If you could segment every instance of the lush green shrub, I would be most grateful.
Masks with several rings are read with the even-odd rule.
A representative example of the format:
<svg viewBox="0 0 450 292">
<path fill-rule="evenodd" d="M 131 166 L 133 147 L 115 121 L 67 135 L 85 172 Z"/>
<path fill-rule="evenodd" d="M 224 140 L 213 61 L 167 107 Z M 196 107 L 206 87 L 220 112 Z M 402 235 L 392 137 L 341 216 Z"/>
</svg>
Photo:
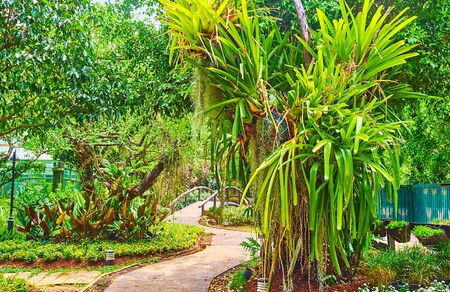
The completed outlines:
<svg viewBox="0 0 450 292">
<path fill-rule="evenodd" d="M 12 277 L 4 278 L 0 277 L 0 291 L 5 292 L 22 292 L 39 291 L 39 290 L 28 282 L 22 279 L 16 277 Z"/>
<path fill-rule="evenodd" d="M 393 229 L 402 229 L 406 228 L 409 224 L 408 222 L 404 221 L 391 221 L 386 227 L 386 229 L 392 230 Z"/>
<path fill-rule="evenodd" d="M 228 206 L 224 208 L 223 213 L 223 217 L 224 221 L 229 223 L 231 225 L 246 225 L 253 224 L 253 218 L 244 214 L 244 209 L 241 207 Z"/>
<path fill-rule="evenodd" d="M 201 227 L 179 224 L 163 223 L 159 229 L 153 231 L 153 237 L 145 240 L 121 242 L 104 240 L 100 241 L 84 241 L 64 243 L 49 243 L 45 244 L 35 241 L 11 240 L 0 242 L 0 262 L 4 262 L 10 260 L 24 262 L 36 262 L 39 258 L 46 262 L 58 261 L 63 259 L 68 260 L 74 259 L 78 262 L 85 261 L 89 263 L 94 263 L 104 260 L 106 250 L 110 249 L 114 250 L 116 258 L 127 256 L 149 255 L 182 250 L 190 248 L 196 245 L 198 241 L 198 237 L 203 231 Z"/>
<path fill-rule="evenodd" d="M 378 219 L 374 221 L 373 224 L 374 228 L 376 228 L 381 226 L 385 223 L 383 222 L 385 221 Z"/>
<path fill-rule="evenodd" d="M 261 245 L 256 238 L 250 237 L 248 237 L 247 240 L 242 242 L 241 245 L 244 249 L 250 252 L 250 260 L 246 262 L 245 263 L 247 267 L 255 267 L 259 264 L 260 260 L 260 256 Z"/>
<path fill-rule="evenodd" d="M 23 239 L 26 237 L 25 236 L 17 231 L 17 230 L 13 229 L 10 233 L 7 228 L 7 222 L 9 215 L 9 200 L 5 199 L 0 199 L 0 241 L 10 240 L 15 239 Z"/>
<path fill-rule="evenodd" d="M 426 237 L 444 235 L 445 233 L 446 232 L 442 229 L 438 228 L 431 228 L 427 226 L 415 226 L 413 230 L 412 231 L 413 234 L 418 237 Z"/>
<path fill-rule="evenodd" d="M 232 291 L 244 291 L 244 289 L 247 283 L 247 281 L 243 276 L 244 269 L 241 269 L 237 271 L 232 275 L 232 278 L 228 286 L 228 288 Z"/>
<path fill-rule="evenodd" d="M 387 292 L 410 291 L 409 287 L 408 285 L 404 285 L 400 287 L 400 291 L 398 288 L 388 285 L 390 286 L 384 286 L 380 289 L 377 287 L 372 287 L 366 284 L 365 283 L 362 287 L 358 288 L 358 292 Z M 450 285 L 446 284 L 445 281 L 435 281 L 429 285 L 421 286 L 420 285 L 417 291 L 421 291 L 423 292 L 427 291 L 440 292 L 446 292 L 450 290 Z"/>
<path fill-rule="evenodd" d="M 401 280 L 405 282 L 428 285 L 435 280 L 447 279 L 448 275 L 450 260 L 449 249 L 448 244 L 439 246 L 436 252 L 432 252 L 416 247 L 411 248 L 395 252 L 391 250 L 385 251 L 370 251 L 363 262 L 361 271 L 372 284 L 377 286 L 386 285 L 394 281 Z"/>
<path fill-rule="evenodd" d="M 441 219 L 435 219 L 431 222 L 434 224 L 445 225 L 450 225 L 450 219 L 445 219 L 447 220 Z"/>
<path fill-rule="evenodd" d="M 220 211 L 219 207 L 213 206 L 209 208 L 209 209 L 204 211 L 204 215 L 211 219 L 212 219 L 217 222 L 219 221 L 220 215 Z"/>
</svg>

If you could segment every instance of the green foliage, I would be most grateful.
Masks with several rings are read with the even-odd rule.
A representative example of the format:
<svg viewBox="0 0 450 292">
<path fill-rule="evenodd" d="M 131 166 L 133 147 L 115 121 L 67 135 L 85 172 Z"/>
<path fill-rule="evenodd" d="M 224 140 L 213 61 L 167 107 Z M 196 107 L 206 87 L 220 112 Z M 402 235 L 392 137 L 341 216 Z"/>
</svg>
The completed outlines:
<svg viewBox="0 0 450 292">
<path fill-rule="evenodd" d="M 241 207 L 227 206 L 223 208 L 223 212 L 222 214 L 224 222 L 228 222 L 229 225 L 250 225 L 254 224 L 254 221 L 252 217 L 249 217 L 244 214 L 245 208 L 246 207 L 239 206 Z"/>
<path fill-rule="evenodd" d="M 362 271 L 363 275 L 375 286 L 387 285 L 397 280 L 401 280 L 410 283 L 430 285 L 435 280 L 441 280 L 446 279 L 450 263 L 448 252 L 448 244 L 440 247 L 437 252 L 432 252 L 416 247 L 402 250 L 395 252 L 390 250 L 386 251 L 371 251 L 364 260 Z"/>
<path fill-rule="evenodd" d="M 383 222 L 385 221 L 378 219 L 376 220 L 375 220 L 373 224 L 374 228 L 376 228 L 381 226 L 385 223 Z"/>
<path fill-rule="evenodd" d="M 219 222 L 220 214 L 221 216 L 220 208 L 215 206 L 213 206 L 206 210 L 204 211 L 204 215 L 211 219 L 213 219 L 216 223 Z"/>
<path fill-rule="evenodd" d="M 23 173 L 28 172 L 34 173 L 37 172 L 42 172 L 45 168 L 45 164 L 35 161 L 31 160 L 27 161 L 22 161 L 18 160 L 20 161 L 16 161 L 15 172 L 15 179 L 18 179 Z M 0 186 L 4 186 L 6 184 L 11 182 L 12 176 L 11 178 L 12 170 L 12 163 L 3 162 L 0 158 Z M 10 186 L 7 186 L 6 190 L 10 191 Z"/>
<path fill-rule="evenodd" d="M 433 219 L 432 223 L 434 224 L 449 225 L 450 225 L 450 219 L 445 219 L 447 220 L 441 219 Z"/>
<path fill-rule="evenodd" d="M 404 221 L 390 221 L 388 225 L 387 224 L 386 229 L 405 229 L 409 224 L 408 222 Z"/>
<path fill-rule="evenodd" d="M 25 1 L 2 1 L 0 8 L 4 13 L 0 15 L 3 25 L 1 29 L 2 40 L 0 44 L 1 52 L 0 66 L 2 71 L 2 122 L 0 128 L 0 137 L 5 138 L 12 134 L 19 138 L 21 133 L 31 134 L 40 128 L 57 121 L 60 114 L 67 114 L 73 110 L 72 114 L 80 114 L 92 109 L 89 101 L 96 100 L 88 93 L 90 88 L 89 84 L 96 71 L 93 54 L 93 47 L 90 26 L 92 19 L 90 13 L 90 1 L 79 0 L 75 1 L 67 0 L 62 0 L 47 2 Z"/>
<path fill-rule="evenodd" d="M 261 250 L 261 245 L 258 241 L 258 240 L 252 237 L 248 237 L 247 240 L 242 242 L 241 245 L 244 249 L 249 251 L 250 253 L 250 261 L 246 264 L 251 266 L 255 266 L 259 263 L 260 257 L 259 255 Z"/>
<path fill-rule="evenodd" d="M 408 284 L 402 285 L 398 288 L 390 285 L 386 287 L 387 286 L 382 286 L 381 288 L 375 287 L 370 287 L 369 285 L 365 284 L 362 287 L 358 288 L 358 292 L 409 292 L 410 288 Z M 450 289 L 450 285 L 446 284 L 445 281 L 434 281 L 429 285 L 419 285 L 419 287 L 417 291 L 427 291 L 446 292 Z"/>
<path fill-rule="evenodd" d="M 402 120 L 414 120 L 414 125 L 402 131 L 404 142 L 401 148 L 402 158 L 402 184 L 450 182 L 450 149 L 447 138 L 450 134 L 450 61 L 447 57 L 450 53 L 449 31 L 450 27 L 450 3 L 445 0 L 427 0 L 423 1 L 407 0 L 383 0 L 376 2 L 380 5 L 390 6 L 394 13 L 398 13 L 409 7 L 406 16 L 417 16 L 416 20 L 398 33 L 409 43 L 418 45 L 414 50 L 419 56 L 412 59 L 402 67 L 402 73 L 396 77 L 400 81 L 409 83 L 415 91 L 423 92 L 432 96 L 440 96 L 443 100 L 406 100 L 395 105 L 396 112 Z M 273 8 L 270 13 L 279 18 L 280 26 L 285 30 L 290 30 L 294 27 L 298 27 L 295 7 L 292 0 L 278 0 L 276 1 L 256 1 L 258 6 Z M 338 1 L 331 0 L 321 1 L 304 0 L 303 3 L 310 26 L 316 30 L 319 26 L 317 7 L 331 19 L 336 19 L 340 14 Z M 362 6 L 359 0 L 348 1 L 350 6 L 354 6 L 356 10 L 360 10 Z M 268 13 L 264 10 L 264 15 Z"/>
<path fill-rule="evenodd" d="M 426 237 L 444 235 L 445 233 L 446 232 L 442 229 L 438 228 L 431 228 L 427 226 L 422 226 L 418 225 L 413 228 L 412 233 L 413 234 L 418 237 Z"/>
<path fill-rule="evenodd" d="M 40 291 L 40 290 L 25 280 L 21 279 L 17 277 L 10 277 L 6 278 L 0 277 L 0 290 L 4 292 L 27 292 Z"/>
<path fill-rule="evenodd" d="M 228 287 L 231 291 L 236 292 L 241 292 L 245 291 L 245 288 L 247 284 L 247 281 L 243 276 L 244 269 L 240 269 L 233 273 L 230 283 L 229 282 Z"/>
<path fill-rule="evenodd" d="M 8 231 L 7 226 L 7 221 L 9 217 L 9 200 L 5 199 L 0 199 L 0 241 L 11 240 L 18 239 L 16 240 L 21 240 L 25 238 L 25 236 L 17 231 L 17 230 L 13 229 L 12 232 Z"/>
<path fill-rule="evenodd" d="M 418 45 L 415 49 L 419 55 L 403 68 L 402 80 L 407 80 L 415 90 L 419 90 L 430 95 L 442 97 L 442 100 L 423 100 L 411 101 L 405 105 L 398 107 L 401 118 L 414 120 L 415 122 L 410 132 L 404 131 L 406 143 L 402 146 L 403 158 L 404 183 L 441 183 L 450 181 L 450 146 L 448 137 L 450 136 L 450 61 L 448 57 L 450 50 L 449 34 L 450 28 L 450 4 L 447 0 L 426 1 L 394 0 L 390 2 L 399 10 L 409 6 L 408 15 L 417 15 L 417 20 L 403 31 L 402 35 L 409 43 Z"/>
<path fill-rule="evenodd" d="M 280 28 L 284 31 L 288 31 L 295 30 L 299 28 L 297 13 L 295 6 L 292 0 L 256 0 L 255 5 L 262 11 L 258 12 L 263 16 L 266 15 L 270 15 L 275 18 Z M 335 19 L 339 17 L 340 15 L 339 1 L 333 0 L 323 0 L 319 1 L 315 0 L 303 0 L 302 3 L 305 9 L 308 22 L 312 29 L 316 29 L 319 25 L 318 16 L 315 9 L 319 9 L 326 13 L 328 17 Z"/>
<path fill-rule="evenodd" d="M 178 50 L 195 66 L 204 72 L 223 93 L 223 101 L 214 104 L 208 111 L 220 109 L 228 114 L 218 129 L 220 151 L 213 158 L 217 168 L 226 169 L 227 178 L 239 179 L 240 164 L 236 163 L 235 155 L 246 162 L 249 155 L 260 167 L 254 167 L 251 179 L 242 179 L 247 194 L 251 188 L 262 219 L 262 230 L 268 246 L 274 246 L 273 253 L 267 257 L 267 261 L 282 259 L 289 268 L 288 277 L 297 266 L 308 266 L 315 261 L 326 263 L 328 255 L 339 274 L 343 263 L 349 267 L 347 259 L 354 251 L 358 254 L 369 245 L 369 228 L 376 215 L 376 197 L 380 188 L 387 187 L 389 197 L 397 208 L 396 192 L 400 184 L 398 138 L 402 124 L 390 110 L 389 101 L 407 97 L 417 97 L 406 84 L 399 84 L 394 81 L 399 75 L 398 67 L 417 54 L 412 51 L 415 47 L 397 39 L 398 32 L 415 19 L 405 16 L 405 10 L 393 16 L 381 6 L 376 7 L 373 1 L 364 1 L 359 12 L 355 13 L 343 0 L 339 5 L 342 18 L 335 20 L 328 18 L 322 10 L 317 12 L 319 27 L 313 34 L 314 43 L 308 45 L 296 34 L 282 34 L 276 23 L 265 29 L 251 1 L 232 2 L 164 0 L 163 4 L 168 18 L 167 22 L 173 35 L 172 51 Z M 311 64 L 304 64 L 303 49 L 308 50 L 314 60 Z M 282 242 L 288 242 L 284 251 L 279 247 Z M 277 266 L 272 263 L 269 279 Z M 297 214 L 309 214 L 308 218 Z"/>
<path fill-rule="evenodd" d="M 122 242 L 101 240 L 103 241 L 87 241 L 60 243 L 42 243 L 35 241 L 9 240 L 0 243 L 0 262 L 4 262 L 9 260 L 32 263 L 41 259 L 46 262 L 51 262 L 61 260 L 76 260 L 78 263 L 84 260 L 89 263 L 93 263 L 103 261 L 105 257 L 105 251 L 109 249 L 114 249 L 116 257 L 147 255 L 178 251 L 190 248 L 196 245 L 198 241 L 198 236 L 203 232 L 202 228 L 194 226 L 164 223 L 159 232 L 155 233 L 150 239 Z"/>
</svg>

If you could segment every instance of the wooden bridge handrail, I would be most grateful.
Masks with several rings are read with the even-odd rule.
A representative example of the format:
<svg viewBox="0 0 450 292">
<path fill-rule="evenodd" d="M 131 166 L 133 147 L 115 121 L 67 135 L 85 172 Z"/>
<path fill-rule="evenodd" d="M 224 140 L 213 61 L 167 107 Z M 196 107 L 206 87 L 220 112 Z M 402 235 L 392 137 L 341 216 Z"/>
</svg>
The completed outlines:
<svg viewBox="0 0 450 292">
<path fill-rule="evenodd" d="M 199 208 L 203 208 L 205 204 L 215 197 L 217 196 L 218 192 L 219 191 L 214 191 L 200 206 L 199 204 Z"/>
<path fill-rule="evenodd" d="M 176 203 L 177 202 L 182 198 L 187 196 L 189 194 L 194 191 L 198 191 L 202 190 L 207 191 L 211 193 L 212 193 L 216 192 L 212 189 L 208 187 L 203 186 L 199 186 L 192 188 L 186 191 L 178 196 L 173 200 L 172 201 L 169 206 L 172 211 Z"/>
<path fill-rule="evenodd" d="M 216 196 L 218 195 L 218 191 L 214 191 L 211 195 L 210 197 L 209 197 L 198 207 L 202 209 L 201 215 L 202 214 L 203 216 L 204 212 L 204 206 L 212 199 L 214 199 L 214 206 L 216 206 Z M 224 191 L 228 194 L 227 190 L 232 189 L 238 192 L 239 192 L 238 200 L 239 202 L 237 205 L 238 206 L 240 205 L 240 199 L 243 193 L 240 189 L 234 186 L 228 186 L 224 188 Z M 228 202 L 228 195 L 227 198 L 226 202 Z"/>
</svg>

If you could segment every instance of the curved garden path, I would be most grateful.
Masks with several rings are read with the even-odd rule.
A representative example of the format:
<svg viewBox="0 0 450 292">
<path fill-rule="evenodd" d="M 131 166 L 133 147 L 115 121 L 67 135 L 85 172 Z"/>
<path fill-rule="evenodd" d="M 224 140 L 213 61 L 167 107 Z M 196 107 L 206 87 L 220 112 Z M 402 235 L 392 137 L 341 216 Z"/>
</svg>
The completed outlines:
<svg viewBox="0 0 450 292">
<path fill-rule="evenodd" d="M 180 257 L 167 261 L 149 265 L 125 274 L 118 277 L 105 291 L 111 292 L 118 291 L 160 291 L 164 292 L 169 291 L 207 291 L 211 281 L 215 276 L 237 265 L 242 261 L 248 259 L 248 253 L 241 248 L 240 243 L 252 235 L 248 233 L 207 227 L 201 226 L 205 228 L 206 232 L 214 234 L 211 245 L 205 249 L 197 253 Z M 172 218 L 173 222 L 186 224 L 199 225 L 198 221 L 201 213 L 199 206 L 202 202 L 196 202 L 179 211 L 175 212 Z"/>
</svg>

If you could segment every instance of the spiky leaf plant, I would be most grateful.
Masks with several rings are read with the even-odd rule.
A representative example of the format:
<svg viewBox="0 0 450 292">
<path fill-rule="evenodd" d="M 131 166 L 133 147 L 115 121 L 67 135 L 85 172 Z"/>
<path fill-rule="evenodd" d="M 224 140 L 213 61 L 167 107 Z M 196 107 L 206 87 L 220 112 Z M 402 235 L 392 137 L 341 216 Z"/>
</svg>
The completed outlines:
<svg viewBox="0 0 450 292">
<path fill-rule="evenodd" d="M 259 18 L 252 3 L 242 0 L 237 2 L 197 0 L 162 0 L 168 16 L 167 23 L 174 34 L 173 51 L 177 50 L 189 63 L 201 68 L 221 91 L 223 100 L 209 108 L 227 113 L 221 145 L 230 151 L 222 151 L 220 155 L 236 154 L 253 165 L 246 189 L 246 193 L 252 192 L 259 210 L 264 238 L 265 264 L 264 271 L 271 277 L 278 268 L 279 259 L 288 278 L 299 269 L 311 275 L 323 272 L 328 258 L 339 274 L 344 267 L 350 268 L 349 258 L 360 253 L 367 246 L 370 225 L 376 218 L 377 195 L 381 187 L 385 187 L 390 198 L 397 204 L 396 191 L 399 187 L 399 172 L 398 143 L 402 122 L 393 120 L 388 106 L 390 99 L 412 96 L 408 86 L 394 81 L 398 66 L 415 55 L 404 41 L 396 39 L 396 34 L 414 19 L 403 17 L 404 11 L 398 15 L 391 15 L 390 10 L 380 6 L 372 11 L 374 1 L 366 0 L 356 15 L 344 1 L 340 2 L 342 19 L 329 20 L 321 10 L 317 11 L 320 27 L 313 35 L 313 44 L 308 44 L 294 34 L 282 34 L 273 20 L 271 29 L 262 31 Z M 205 33 L 202 26 L 194 33 L 179 20 L 197 17 L 204 23 L 214 24 L 214 28 Z M 313 61 L 308 67 L 304 66 L 303 49 L 311 54 Z M 227 172 L 231 178 L 237 172 L 227 165 Z M 202 7 L 196 16 L 188 7 Z M 222 11 L 233 11 L 232 21 Z"/>
</svg>

